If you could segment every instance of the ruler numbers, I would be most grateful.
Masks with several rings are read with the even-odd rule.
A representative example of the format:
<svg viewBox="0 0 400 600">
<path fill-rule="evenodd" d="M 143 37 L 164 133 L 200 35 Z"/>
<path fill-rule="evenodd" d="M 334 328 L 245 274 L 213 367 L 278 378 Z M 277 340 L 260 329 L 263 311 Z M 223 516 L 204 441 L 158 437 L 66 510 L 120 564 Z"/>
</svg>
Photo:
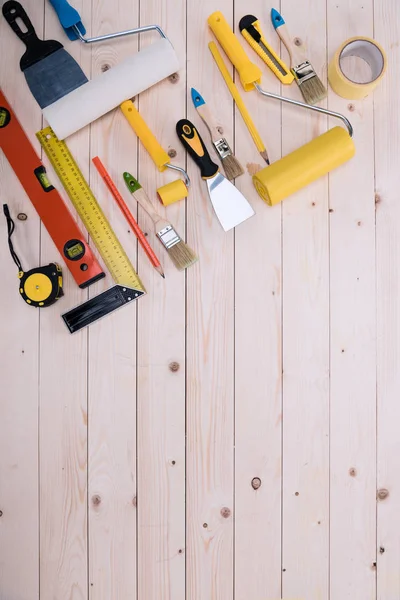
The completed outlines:
<svg viewBox="0 0 400 600">
<path fill-rule="evenodd" d="M 39 132 L 37 136 L 68 195 L 115 281 L 121 285 L 143 291 L 145 290 L 131 263 L 92 192 L 64 142 L 57 139 L 53 131 L 48 127 Z"/>
</svg>

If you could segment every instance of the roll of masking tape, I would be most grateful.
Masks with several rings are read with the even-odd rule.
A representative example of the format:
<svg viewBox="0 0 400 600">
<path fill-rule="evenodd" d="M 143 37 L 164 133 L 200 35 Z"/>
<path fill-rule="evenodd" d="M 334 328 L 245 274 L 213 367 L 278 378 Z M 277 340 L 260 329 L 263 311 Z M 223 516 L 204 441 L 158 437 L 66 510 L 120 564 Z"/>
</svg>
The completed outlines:
<svg viewBox="0 0 400 600">
<path fill-rule="evenodd" d="M 385 72 L 387 63 L 385 51 L 376 41 L 366 37 L 353 37 L 344 42 L 336 52 L 328 68 L 328 78 L 330 85 L 335 92 L 340 96 L 347 99 L 361 99 L 369 95 L 376 87 L 382 78 Z M 346 67 L 347 58 L 356 57 L 362 59 L 369 67 L 369 72 L 367 76 L 364 76 L 364 69 L 360 70 L 360 74 L 354 74 L 358 70 L 356 65 L 350 76 Z"/>
<path fill-rule="evenodd" d="M 258 172 L 252 178 L 253 183 L 259 195 L 268 205 L 272 206 L 277 204 L 286 198 L 344 163 L 354 156 L 355 152 L 354 142 L 345 129 L 341 127 L 335 127 L 303 146 Z"/>
<path fill-rule="evenodd" d="M 182 180 L 176 180 L 165 185 L 157 189 L 157 193 L 161 202 L 164 206 L 168 206 L 174 203 L 187 197 L 188 195 L 188 190 L 185 184 Z"/>
</svg>

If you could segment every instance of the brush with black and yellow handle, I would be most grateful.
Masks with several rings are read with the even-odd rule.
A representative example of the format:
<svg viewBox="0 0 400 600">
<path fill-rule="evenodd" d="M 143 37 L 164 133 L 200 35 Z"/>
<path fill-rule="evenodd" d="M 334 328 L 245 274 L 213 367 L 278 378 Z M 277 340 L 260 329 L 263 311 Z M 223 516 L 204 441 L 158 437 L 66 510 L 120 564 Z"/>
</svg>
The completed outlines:
<svg viewBox="0 0 400 600">
<path fill-rule="evenodd" d="M 262 33 L 259 20 L 254 15 L 246 15 L 239 21 L 239 28 L 243 36 L 250 45 L 276 76 L 283 84 L 290 84 L 293 82 L 294 78 L 293 74 L 289 68 L 268 43 Z"/>
</svg>

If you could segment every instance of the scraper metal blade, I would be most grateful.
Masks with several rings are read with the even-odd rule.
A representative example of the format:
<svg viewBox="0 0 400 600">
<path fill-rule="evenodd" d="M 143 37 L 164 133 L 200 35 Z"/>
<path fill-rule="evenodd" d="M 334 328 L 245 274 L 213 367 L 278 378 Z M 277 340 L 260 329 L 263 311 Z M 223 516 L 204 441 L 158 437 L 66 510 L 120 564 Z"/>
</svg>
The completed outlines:
<svg viewBox="0 0 400 600">
<path fill-rule="evenodd" d="M 217 217 L 224 230 L 228 231 L 253 216 L 255 212 L 247 200 L 237 188 L 224 176 L 219 171 L 219 167 L 212 161 L 205 145 L 200 135 L 194 125 L 188 119 L 181 119 L 176 126 L 176 132 L 181 142 L 198 166 L 200 168 L 202 179 L 206 181 L 210 199 Z"/>
<path fill-rule="evenodd" d="M 59 42 L 54 40 L 48 40 L 44 41 L 39 39 L 29 18 L 20 3 L 14 0 L 8 0 L 2 7 L 3 15 L 15 33 L 24 43 L 27 49 L 20 61 L 20 67 L 24 74 L 31 92 L 42 109 L 48 106 L 89 81 L 78 64 Z M 25 31 L 21 29 L 18 20 L 21 20 L 26 29 Z"/>
</svg>

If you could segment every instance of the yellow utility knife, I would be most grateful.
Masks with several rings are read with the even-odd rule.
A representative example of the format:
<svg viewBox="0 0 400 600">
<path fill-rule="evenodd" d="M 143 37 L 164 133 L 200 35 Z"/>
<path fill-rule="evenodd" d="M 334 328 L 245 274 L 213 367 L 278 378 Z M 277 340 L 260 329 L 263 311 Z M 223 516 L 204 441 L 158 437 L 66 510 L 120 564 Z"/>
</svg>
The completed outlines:
<svg viewBox="0 0 400 600">
<path fill-rule="evenodd" d="M 259 21 L 254 15 L 246 15 L 239 21 L 239 28 L 244 38 L 278 78 L 283 84 L 292 84 L 294 77 L 290 69 L 277 55 L 265 39 L 262 33 Z"/>
</svg>

